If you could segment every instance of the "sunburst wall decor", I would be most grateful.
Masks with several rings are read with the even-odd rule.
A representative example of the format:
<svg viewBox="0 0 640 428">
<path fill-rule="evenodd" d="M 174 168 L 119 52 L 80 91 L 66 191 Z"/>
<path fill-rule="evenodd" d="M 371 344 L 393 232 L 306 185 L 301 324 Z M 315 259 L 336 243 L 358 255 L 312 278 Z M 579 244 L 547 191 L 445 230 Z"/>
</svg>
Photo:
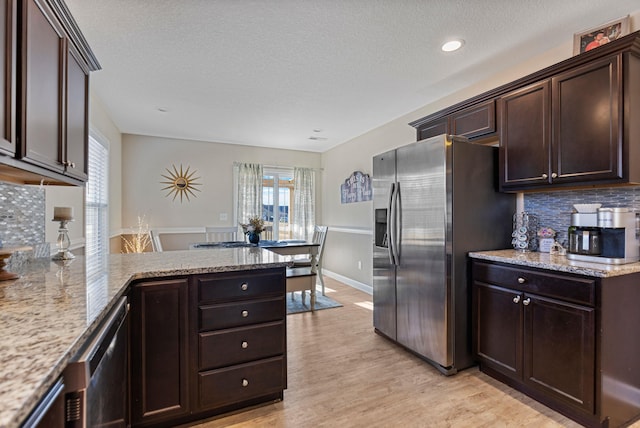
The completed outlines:
<svg viewBox="0 0 640 428">
<path fill-rule="evenodd" d="M 166 169 L 168 175 L 162 174 L 160 175 L 170 181 L 162 181 L 161 184 L 169 184 L 161 190 L 169 190 L 165 197 L 173 196 L 174 201 L 179 194 L 180 198 L 181 204 L 184 196 L 189 201 L 189 195 L 197 197 L 193 190 L 200 191 L 199 189 L 193 186 L 198 186 L 201 184 L 194 182 L 201 177 L 194 177 L 196 170 L 190 173 L 190 167 L 188 167 L 183 172 L 183 168 L 181 164 L 179 170 L 172 164 L 172 170 Z"/>
</svg>

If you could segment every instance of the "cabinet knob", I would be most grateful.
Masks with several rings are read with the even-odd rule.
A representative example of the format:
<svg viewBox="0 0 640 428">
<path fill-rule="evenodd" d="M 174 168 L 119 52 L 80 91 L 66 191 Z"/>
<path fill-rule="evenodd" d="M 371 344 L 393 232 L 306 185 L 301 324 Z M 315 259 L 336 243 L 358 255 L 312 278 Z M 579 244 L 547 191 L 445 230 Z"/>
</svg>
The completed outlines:
<svg viewBox="0 0 640 428">
<path fill-rule="evenodd" d="M 243 341 L 241 345 L 242 348 L 244 349 L 248 348 L 248 342 L 244 341 Z"/>
<path fill-rule="evenodd" d="M 522 277 L 518 277 L 517 282 L 520 284 L 524 284 L 526 281 L 526 279 Z"/>
<path fill-rule="evenodd" d="M 241 286 L 241 290 L 244 291 L 246 291 L 248 289 L 248 285 L 247 283 L 243 283 Z"/>
<path fill-rule="evenodd" d="M 242 317 L 246 318 L 247 316 L 248 318 L 249 312 L 247 310 L 243 310 L 241 313 Z"/>
<path fill-rule="evenodd" d="M 249 385 L 249 381 L 247 379 L 243 379 L 242 381 L 242 385 L 243 387 L 247 387 Z"/>
<path fill-rule="evenodd" d="M 513 298 L 513 303 L 517 304 L 518 303 L 520 302 L 521 297 L 522 296 L 518 295 Z"/>
<path fill-rule="evenodd" d="M 523 300 L 523 305 L 528 306 L 530 304 L 531 300 L 530 298 L 527 298 Z"/>
<path fill-rule="evenodd" d="M 552 179 L 553 178 L 557 178 L 558 177 L 557 172 L 556 174 L 555 172 L 551 174 Z"/>
<path fill-rule="evenodd" d="M 543 173 L 541 177 L 544 179 L 547 179 L 548 177 L 549 176 L 545 173 Z"/>
</svg>

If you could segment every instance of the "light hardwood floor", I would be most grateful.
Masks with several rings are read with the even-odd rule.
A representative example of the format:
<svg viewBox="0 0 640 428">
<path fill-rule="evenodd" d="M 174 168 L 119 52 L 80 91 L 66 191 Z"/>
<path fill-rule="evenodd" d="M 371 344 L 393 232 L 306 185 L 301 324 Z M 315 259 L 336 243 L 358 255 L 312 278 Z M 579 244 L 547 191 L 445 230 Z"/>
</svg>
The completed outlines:
<svg viewBox="0 0 640 428">
<path fill-rule="evenodd" d="M 231 427 L 493 427 L 576 427 L 580 426 L 556 412 L 483 374 L 475 367 L 446 378 L 430 365 L 374 333 L 372 325 L 372 297 L 325 276 L 328 296 L 341 303 L 343 307 L 287 316 L 288 342 L 288 386 L 283 401 L 201 423 L 198 428 Z"/>
</svg>

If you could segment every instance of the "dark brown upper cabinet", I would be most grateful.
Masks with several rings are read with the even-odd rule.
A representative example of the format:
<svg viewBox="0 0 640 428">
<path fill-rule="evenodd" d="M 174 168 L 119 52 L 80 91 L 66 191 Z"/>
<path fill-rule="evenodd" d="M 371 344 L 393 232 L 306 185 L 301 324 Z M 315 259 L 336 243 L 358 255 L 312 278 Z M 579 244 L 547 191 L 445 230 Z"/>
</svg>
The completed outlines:
<svg viewBox="0 0 640 428">
<path fill-rule="evenodd" d="M 417 131 L 418 135 L 417 139 L 420 140 L 426 139 L 435 136 L 449 133 L 449 117 L 442 117 L 426 122 L 418 127 Z"/>
<path fill-rule="evenodd" d="M 496 135 L 496 117 L 495 104 L 494 100 L 490 100 L 461 110 L 450 115 L 449 123 L 451 134 L 464 136 L 470 139 L 483 138 Z"/>
<path fill-rule="evenodd" d="M 622 79 L 620 73 L 622 66 L 622 55 L 617 55 L 586 64 L 524 88 L 513 91 L 499 99 L 501 115 L 500 148 L 501 186 L 503 190 L 525 190 L 531 188 L 561 185 L 582 185 L 594 182 L 606 182 L 615 183 L 623 178 L 622 152 L 623 144 L 620 131 L 622 126 Z"/>
<path fill-rule="evenodd" d="M 70 41 L 64 29 L 57 20 L 53 11 L 44 0 L 26 0 L 22 5 L 22 38 L 21 67 L 22 73 L 20 122 L 21 138 L 18 146 L 20 156 L 23 161 L 82 182 L 87 180 L 88 112 L 88 93 L 89 71 Z"/>
<path fill-rule="evenodd" d="M 437 117 L 429 116 L 411 124 L 417 128 L 417 136 L 419 140 L 442 134 L 449 134 L 467 137 L 471 140 L 495 137 L 496 133 L 496 119 L 495 102 L 493 99 L 485 102 L 476 104 L 469 107 L 458 110 L 444 116 L 434 115 Z"/>
<path fill-rule="evenodd" d="M 583 53 L 491 90 L 410 123 L 417 131 L 417 138 L 422 139 L 445 132 L 452 134 L 464 135 L 475 141 L 486 142 L 500 141 L 499 185 L 501 190 L 507 192 L 565 189 L 569 188 L 640 184 L 640 121 L 633 119 L 640 114 L 640 30 L 599 48 Z"/>
<path fill-rule="evenodd" d="M 3 108 L 0 112 L 0 154 L 5 155 L 0 157 L 0 176 L 3 180 L 21 183 L 40 183 L 82 185 L 87 179 L 89 88 L 89 72 L 101 68 L 77 26 L 63 0 L 0 0 L 0 32 L 5 50 L 5 63 L 0 75 L 4 83 L 2 87 Z"/>
<path fill-rule="evenodd" d="M 4 47 L 3 63 L 0 66 L 0 153 L 15 156 L 16 148 L 15 120 L 16 108 L 16 77 L 15 73 L 16 69 L 16 19 L 17 14 L 14 2 L 9 0 L 2 0 L 0 3 L 0 30 L 0 46 Z"/>
</svg>

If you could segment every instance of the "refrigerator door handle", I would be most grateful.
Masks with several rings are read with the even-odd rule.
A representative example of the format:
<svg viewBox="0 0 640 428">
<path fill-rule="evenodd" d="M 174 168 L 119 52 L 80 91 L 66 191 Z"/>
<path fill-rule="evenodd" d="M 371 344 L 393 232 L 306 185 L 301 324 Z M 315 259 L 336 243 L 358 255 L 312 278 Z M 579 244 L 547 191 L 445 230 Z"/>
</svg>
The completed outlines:
<svg viewBox="0 0 640 428">
<path fill-rule="evenodd" d="M 394 203 L 395 183 L 391 183 L 389 193 L 388 207 L 387 214 L 387 228 L 386 232 L 387 236 L 387 244 L 390 262 L 393 265 L 395 265 L 394 252 L 394 245 L 395 245 L 393 232 L 394 232 L 393 222 L 394 216 Z"/>
<path fill-rule="evenodd" d="M 394 234 L 393 246 L 395 263 L 396 265 L 400 265 L 401 251 L 402 225 L 402 210 L 401 193 L 400 182 L 397 182 L 395 187 L 394 210 L 395 217 L 394 224 L 395 229 Z"/>
</svg>

